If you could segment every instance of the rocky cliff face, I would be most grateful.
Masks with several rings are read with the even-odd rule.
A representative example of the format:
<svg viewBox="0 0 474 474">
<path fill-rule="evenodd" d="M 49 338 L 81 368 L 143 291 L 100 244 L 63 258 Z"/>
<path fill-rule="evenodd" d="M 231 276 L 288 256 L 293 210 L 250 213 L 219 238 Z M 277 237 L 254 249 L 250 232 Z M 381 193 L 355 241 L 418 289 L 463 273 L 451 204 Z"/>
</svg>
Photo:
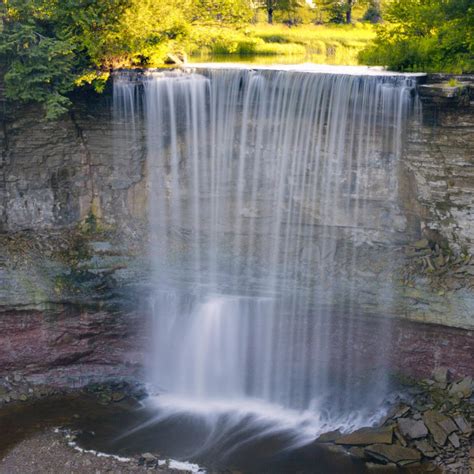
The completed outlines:
<svg viewBox="0 0 474 474">
<path fill-rule="evenodd" d="M 428 235 L 436 233 L 443 237 L 455 253 L 474 254 L 474 82 L 460 82 L 457 86 L 450 87 L 443 83 L 427 84 L 419 87 L 422 109 L 421 115 L 416 117 L 412 126 L 405 155 L 405 161 L 415 183 L 416 194 L 415 198 L 421 220 L 421 225 Z"/>
<path fill-rule="evenodd" d="M 1 156 L 0 177 L 2 184 L 0 191 L 1 212 L 0 217 L 0 231 L 7 232 L 32 229 L 58 228 L 82 221 L 90 214 L 108 224 L 123 224 L 143 217 L 145 213 L 145 166 L 144 153 L 140 144 L 132 143 L 125 136 L 114 132 L 114 118 L 111 112 L 110 96 L 78 97 L 73 111 L 58 122 L 48 122 L 43 119 L 41 110 L 34 107 L 10 108 L 2 118 L 0 137 Z"/>
<path fill-rule="evenodd" d="M 148 270 L 146 254 L 147 178 L 143 125 L 138 124 L 132 140 L 122 130 L 120 118 L 113 114 L 110 93 L 102 96 L 77 96 L 73 111 L 59 122 L 44 122 L 41 111 L 33 107 L 9 107 L 1 118 L 0 137 L 0 331 L 3 337 L 0 365 L 5 371 L 28 367 L 32 375 L 41 373 L 45 366 L 54 367 L 50 377 L 85 373 L 128 374 L 139 358 L 132 348 L 144 346 Z M 431 86 L 420 89 L 423 105 L 422 114 L 413 118 L 404 157 L 401 184 L 405 214 L 411 230 L 420 240 L 401 250 L 401 258 L 406 262 L 396 290 L 396 317 L 468 329 L 474 328 L 474 263 L 469 259 L 474 250 L 474 109 L 469 87 L 449 89 Z M 473 365 L 470 350 L 464 351 L 472 334 L 430 326 L 407 326 L 402 322 L 394 334 L 403 354 L 408 350 L 423 367 L 418 373 L 430 372 L 433 362 L 451 364 L 447 349 L 458 341 L 462 348 L 459 362 L 468 374 Z M 18 354 L 27 339 L 35 342 L 24 360 Z M 51 333 L 48 321 L 62 321 Z M 35 362 L 35 354 L 46 362 L 42 365 Z M 93 301 L 96 309 L 83 311 Z"/>
</svg>

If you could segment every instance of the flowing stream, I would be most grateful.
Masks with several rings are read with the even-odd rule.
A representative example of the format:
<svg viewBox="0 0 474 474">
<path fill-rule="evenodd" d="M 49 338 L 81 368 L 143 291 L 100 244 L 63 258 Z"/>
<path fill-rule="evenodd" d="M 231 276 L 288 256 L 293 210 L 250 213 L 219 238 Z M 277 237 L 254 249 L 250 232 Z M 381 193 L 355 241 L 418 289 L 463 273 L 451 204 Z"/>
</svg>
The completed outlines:
<svg viewBox="0 0 474 474">
<path fill-rule="evenodd" d="M 392 273 L 396 265 L 394 250 L 407 225 L 399 204 L 398 178 L 405 123 L 415 107 L 414 78 L 398 75 L 231 68 L 199 68 L 192 72 L 161 72 L 117 75 L 114 84 L 114 111 L 120 132 L 135 140 L 141 122 L 146 139 L 151 263 L 153 270 L 153 347 L 148 378 L 159 394 L 147 402 L 153 413 L 146 426 L 180 415 L 203 420 L 208 429 L 199 448 L 210 449 L 237 432 L 245 442 L 269 432 L 286 432 L 294 444 L 304 444 L 321 432 L 336 428 L 348 429 L 373 422 L 388 390 L 387 352 L 390 347 L 390 310 L 393 298 Z"/>
</svg>

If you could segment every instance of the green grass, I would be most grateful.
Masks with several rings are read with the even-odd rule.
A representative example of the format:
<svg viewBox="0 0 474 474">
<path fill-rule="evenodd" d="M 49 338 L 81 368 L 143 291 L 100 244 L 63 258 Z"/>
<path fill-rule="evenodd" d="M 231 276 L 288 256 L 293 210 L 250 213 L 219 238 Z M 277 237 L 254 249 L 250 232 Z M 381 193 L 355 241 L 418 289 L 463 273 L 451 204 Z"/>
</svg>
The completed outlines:
<svg viewBox="0 0 474 474">
<path fill-rule="evenodd" d="M 258 62 L 259 58 L 271 57 L 288 62 L 289 58 L 300 61 L 304 60 L 323 63 L 352 65 L 358 64 L 357 55 L 375 36 L 373 26 L 359 23 L 353 26 L 341 25 L 305 25 L 291 28 L 284 25 L 273 25 L 259 24 L 240 30 L 216 28 L 195 29 L 190 50 L 192 55 L 198 59 L 212 60 L 214 56 L 224 57 L 229 55 L 229 60 L 247 57 Z"/>
</svg>

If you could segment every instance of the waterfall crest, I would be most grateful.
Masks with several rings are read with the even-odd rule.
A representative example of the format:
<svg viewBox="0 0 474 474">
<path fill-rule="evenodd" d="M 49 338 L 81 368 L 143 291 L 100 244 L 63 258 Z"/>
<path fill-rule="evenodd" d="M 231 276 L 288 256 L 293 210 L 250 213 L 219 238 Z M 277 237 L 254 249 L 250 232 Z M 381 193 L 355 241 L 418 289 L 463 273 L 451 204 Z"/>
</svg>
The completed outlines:
<svg viewBox="0 0 474 474">
<path fill-rule="evenodd" d="M 260 71 L 224 69 L 204 69 L 198 73 L 153 73 L 136 80 L 127 75 L 115 79 L 114 106 L 127 108 L 118 114 L 134 124 L 143 119 L 146 127 L 149 192 L 150 252 L 153 269 L 154 350 L 150 373 L 151 381 L 170 397 L 207 401 L 223 400 L 238 407 L 242 400 L 263 402 L 293 411 L 315 413 L 335 422 L 380 402 L 387 386 L 387 349 L 390 345 L 390 313 L 395 246 L 406 224 L 398 202 L 398 159 L 402 148 L 404 124 L 413 107 L 413 80 L 403 76 L 369 76 L 289 71 Z M 368 345 L 366 334 L 368 327 L 374 336 Z"/>
</svg>

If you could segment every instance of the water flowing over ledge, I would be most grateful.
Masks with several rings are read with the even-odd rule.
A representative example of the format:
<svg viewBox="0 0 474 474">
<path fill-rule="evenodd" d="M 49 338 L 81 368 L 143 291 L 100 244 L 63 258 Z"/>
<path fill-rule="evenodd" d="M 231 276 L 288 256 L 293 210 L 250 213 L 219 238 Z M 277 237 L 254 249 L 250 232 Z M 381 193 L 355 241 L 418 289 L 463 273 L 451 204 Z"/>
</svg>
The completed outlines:
<svg viewBox="0 0 474 474">
<path fill-rule="evenodd" d="M 353 66 L 331 65 L 308 63 L 293 65 L 249 65 L 238 63 L 224 63 L 193 63 L 182 68 L 191 71 L 194 69 L 202 70 L 221 69 L 267 71 L 276 71 L 299 72 L 322 74 L 337 74 L 363 76 L 392 77 L 419 78 L 425 77 L 427 73 L 406 73 L 390 71 L 378 66 Z"/>
<path fill-rule="evenodd" d="M 313 410 L 330 422 L 355 419 L 368 423 L 387 391 L 387 365 L 382 348 L 390 344 L 390 311 L 394 249 L 405 226 L 398 202 L 398 165 L 407 117 L 416 109 L 415 85 L 417 76 L 397 75 L 367 68 L 261 68 L 257 69 L 194 66 L 196 72 L 169 72 L 117 75 L 114 84 L 114 109 L 119 125 L 118 133 L 133 138 L 139 120 L 146 122 L 150 236 L 155 292 L 151 302 L 154 315 L 154 345 L 149 379 L 172 397 L 205 400 L 213 407 L 216 400 L 224 400 L 238 412 L 243 408 L 242 400 L 257 400 L 289 410 Z M 367 316 L 367 299 L 372 305 L 374 333 L 386 334 L 365 348 L 358 345 L 358 319 Z M 369 261 L 379 269 L 379 279 L 367 288 L 360 268 Z"/>
</svg>

